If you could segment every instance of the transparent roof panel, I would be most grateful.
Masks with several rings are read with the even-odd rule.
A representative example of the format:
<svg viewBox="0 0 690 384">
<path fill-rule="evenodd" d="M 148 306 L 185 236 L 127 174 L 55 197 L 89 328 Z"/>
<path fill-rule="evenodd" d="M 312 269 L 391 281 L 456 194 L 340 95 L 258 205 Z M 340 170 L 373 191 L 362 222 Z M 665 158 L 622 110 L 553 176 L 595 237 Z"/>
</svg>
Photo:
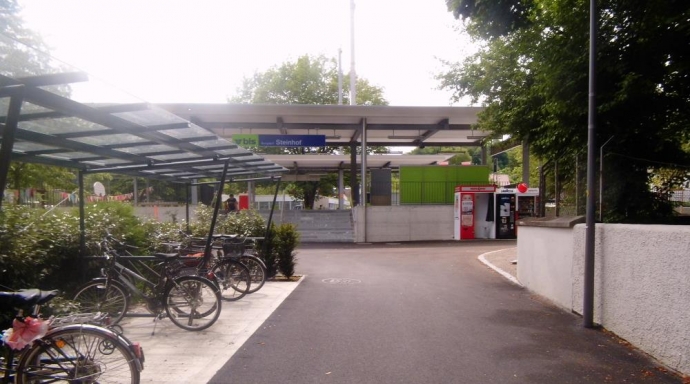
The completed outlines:
<svg viewBox="0 0 690 384">
<path fill-rule="evenodd" d="M 39 113 L 48 112 L 52 111 L 52 110 L 33 104 L 29 102 L 24 102 L 22 105 L 22 114 L 25 115 L 33 113 Z M 0 98 L 0 117 L 6 117 L 8 112 L 10 98 L 4 97 L 6 98 Z"/>
<path fill-rule="evenodd" d="M 117 150 L 125 153 L 132 154 L 140 154 L 161 152 L 165 152 L 175 150 L 175 148 L 167 145 L 142 145 L 140 146 L 134 146 L 121 148 L 117 148 Z"/>
<path fill-rule="evenodd" d="M 201 159 L 202 157 L 193 153 L 185 152 L 186 153 L 181 153 L 165 155 L 155 155 L 150 157 L 154 159 L 160 161 L 178 161 L 194 159 Z"/>
<path fill-rule="evenodd" d="M 104 135 L 84 137 L 72 139 L 71 140 L 86 144 L 97 146 L 105 146 L 123 144 L 143 143 L 148 142 L 148 140 L 132 134 L 115 134 L 113 135 Z"/>
<path fill-rule="evenodd" d="M 92 159 L 96 158 L 96 161 L 104 159 L 100 156 L 96 156 L 92 153 L 80 152 L 58 152 L 56 153 L 52 153 L 46 156 L 51 156 L 56 157 L 73 160 Z"/>
<path fill-rule="evenodd" d="M 223 149 L 226 150 L 236 149 L 238 148 L 235 144 L 231 143 L 226 140 L 222 139 L 214 139 L 216 140 L 193 141 L 190 143 L 200 147 L 209 149 L 218 148 L 226 148 L 231 145 L 233 147 L 230 149 Z M 237 153 L 242 152 L 246 150 L 238 150 Z"/>
<path fill-rule="evenodd" d="M 20 128 L 29 131 L 52 135 L 56 135 L 68 133 L 84 133 L 109 130 L 109 128 L 80 119 L 72 117 L 67 117 L 63 118 L 57 118 L 32 121 L 20 122 Z"/>
<path fill-rule="evenodd" d="M 208 136 L 216 136 L 205 129 L 195 125 L 192 125 L 188 128 L 177 129 L 167 130 L 163 130 L 159 132 L 178 139 L 185 139 L 201 137 Z"/>
<path fill-rule="evenodd" d="M 23 153 L 40 151 L 60 149 L 58 147 L 46 145 L 38 143 L 23 141 L 15 141 L 13 148 L 13 152 Z"/>
<path fill-rule="evenodd" d="M 163 110 L 149 106 L 151 109 L 130 112 L 114 113 L 112 114 L 116 116 L 137 124 L 147 126 L 180 123 L 186 122 L 187 121 L 175 115 Z"/>
<path fill-rule="evenodd" d="M 230 149 L 218 150 L 217 152 L 222 155 L 227 156 L 242 155 L 246 155 L 247 151 L 243 149 L 239 148 L 234 148 L 236 149 Z"/>
</svg>

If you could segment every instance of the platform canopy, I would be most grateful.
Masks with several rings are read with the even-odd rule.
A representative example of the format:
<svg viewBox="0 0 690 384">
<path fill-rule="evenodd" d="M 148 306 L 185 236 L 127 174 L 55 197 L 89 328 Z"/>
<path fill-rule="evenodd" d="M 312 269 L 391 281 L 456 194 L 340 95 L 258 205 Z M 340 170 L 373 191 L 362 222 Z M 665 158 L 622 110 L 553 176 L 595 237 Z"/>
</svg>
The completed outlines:
<svg viewBox="0 0 690 384">
<path fill-rule="evenodd" d="M 479 107 L 354 106 L 348 105 L 272 105 L 250 104 L 158 104 L 161 108 L 212 131 L 220 136 L 228 139 L 237 134 L 278 135 L 325 135 L 326 145 L 337 146 L 360 145 L 366 132 L 366 146 L 405 146 L 412 147 L 435 146 L 480 146 L 482 141 L 490 132 L 474 130 L 473 126 L 477 123 L 477 114 L 484 109 Z"/>
<path fill-rule="evenodd" d="M 84 95 L 79 86 L 88 83 L 88 77 L 83 73 L 57 73 L 24 77 L 11 76 L 0 69 L 0 155 L 3 163 L 0 170 L 6 173 L 9 161 L 36 163 L 72 168 L 87 173 L 106 172 L 188 183 L 195 179 L 220 177 L 227 162 L 227 177 L 247 175 L 262 176 L 279 174 L 286 169 L 243 148 L 207 129 L 149 103 L 137 101 L 117 102 L 122 99 L 114 96 L 111 102 L 80 102 L 72 95 Z"/>
<path fill-rule="evenodd" d="M 291 173 L 305 171 L 312 172 L 329 172 L 350 169 L 351 165 L 351 157 L 347 155 L 302 154 L 294 155 L 281 155 L 265 154 L 266 159 L 290 170 Z M 371 154 L 367 156 L 367 167 L 370 169 L 378 169 L 389 168 L 397 170 L 402 166 L 444 165 L 445 162 L 456 154 L 420 155 L 375 154 Z"/>
</svg>

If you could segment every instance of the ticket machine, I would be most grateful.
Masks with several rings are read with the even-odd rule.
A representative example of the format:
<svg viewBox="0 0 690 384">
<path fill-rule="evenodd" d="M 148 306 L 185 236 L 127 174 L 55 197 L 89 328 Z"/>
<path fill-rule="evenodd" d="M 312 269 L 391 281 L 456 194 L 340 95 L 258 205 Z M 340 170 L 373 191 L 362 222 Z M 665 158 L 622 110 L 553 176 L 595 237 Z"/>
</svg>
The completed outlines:
<svg viewBox="0 0 690 384">
<path fill-rule="evenodd" d="M 524 184 L 520 184 L 514 188 L 499 188 L 496 192 L 496 239 L 515 239 L 517 236 L 517 221 L 523 218 L 536 216 L 537 199 L 539 194 L 539 188 L 529 188 Z"/>
</svg>

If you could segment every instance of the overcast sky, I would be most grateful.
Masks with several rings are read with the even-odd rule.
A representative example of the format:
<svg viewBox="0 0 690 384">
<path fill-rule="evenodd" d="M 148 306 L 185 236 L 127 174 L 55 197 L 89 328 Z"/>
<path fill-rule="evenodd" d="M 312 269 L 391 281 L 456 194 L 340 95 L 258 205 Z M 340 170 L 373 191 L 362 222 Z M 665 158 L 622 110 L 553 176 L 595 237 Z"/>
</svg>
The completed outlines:
<svg viewBox="0 0 690 384">
<path fill-rule="evenodd" d="M 350 66 L 350 0 L 194 0 L 19 0 L 27 26 L 40 33 L 52 49 L 53 56 L 149 102 L 225 102 L 241 83 L 241 78 L 307 54 L 337 58 L 341 47 L 343 72 L 348 73 Z M 435 90 L 437 83 L 432 76 L 443 69 L 438 59 L 459 61 L 472 50 L 467 38 L 457 30 L 460 24 L 446 9 L 444 0 L 357 0 L 355 8 L 355 62 L 358 75 L 383 88 L 386 99 L 393 105 L 445 106 L 449 105 L 449 93 Z"/>
</svg>

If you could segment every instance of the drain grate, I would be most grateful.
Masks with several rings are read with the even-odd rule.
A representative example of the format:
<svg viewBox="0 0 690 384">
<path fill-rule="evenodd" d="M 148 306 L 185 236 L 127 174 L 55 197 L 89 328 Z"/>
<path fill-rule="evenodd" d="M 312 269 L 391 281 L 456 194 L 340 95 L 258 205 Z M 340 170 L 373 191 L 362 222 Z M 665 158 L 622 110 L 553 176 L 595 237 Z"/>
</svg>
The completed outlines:
<svg viewBox="0 0 690 384">
<path fill-rule="evenodd" d="M 329 278 L 321 280 L 325 283 L 334 284 L 346 284 L 344 285 L 353 284 L 357 284 L 361 283 L 361 280 L 348 278 Z"/>
</svg>

